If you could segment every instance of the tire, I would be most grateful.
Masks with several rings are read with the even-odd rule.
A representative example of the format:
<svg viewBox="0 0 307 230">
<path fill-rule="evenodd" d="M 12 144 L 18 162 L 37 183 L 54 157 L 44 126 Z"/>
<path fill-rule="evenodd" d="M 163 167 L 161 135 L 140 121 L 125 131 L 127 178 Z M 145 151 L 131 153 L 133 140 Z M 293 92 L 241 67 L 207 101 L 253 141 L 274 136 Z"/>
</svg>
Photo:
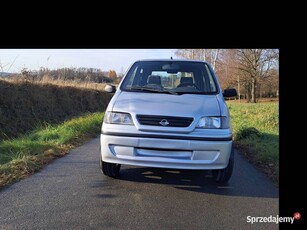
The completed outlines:
<svg viewBox="0 0 307 230">
<path fill-rule="evenodd" d="M 109 163 L 102 161 L 101 156 L 100 157 L 100 165 L 101 171 L 102 171 L 104 175 L 114 178 L 118 178 L 121 165 L 119 164 Z"/>
<path fill-rule="evenodd" d="M 232 147 L 230 156 L 228 164 L 226 168 L 224 169 L 216 170 L 212 170 L 213 178 L 215 181 L 221 183 L 226 182 L 231 178 L 233 170 L 234 164 L 234 148 Z"/>
</svg>

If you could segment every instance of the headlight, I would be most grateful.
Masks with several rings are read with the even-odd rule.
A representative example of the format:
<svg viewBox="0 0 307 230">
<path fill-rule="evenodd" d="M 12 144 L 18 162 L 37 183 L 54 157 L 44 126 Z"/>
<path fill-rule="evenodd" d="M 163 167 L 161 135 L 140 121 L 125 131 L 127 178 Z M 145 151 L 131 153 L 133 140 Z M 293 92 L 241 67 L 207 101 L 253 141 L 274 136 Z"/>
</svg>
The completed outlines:
<svg viewBox="0 0 307 230">
<path fill-rule="evenodd" d="M 211 129 L 220 129 L 218 128 L 226 129 L 230 127 L 230 125 L 229 118 L 225 117 L 201 117 L 196 127 L 198 128 Z"/>
<path fill-rule="evenodd" d="M 130 125 L 134 125 L 133 121 L 130 114 L 126 113 L 112 112 L 107 112 L 104 118 L 104 122 L 106 123 L 115 124 Z"/>
</svg>

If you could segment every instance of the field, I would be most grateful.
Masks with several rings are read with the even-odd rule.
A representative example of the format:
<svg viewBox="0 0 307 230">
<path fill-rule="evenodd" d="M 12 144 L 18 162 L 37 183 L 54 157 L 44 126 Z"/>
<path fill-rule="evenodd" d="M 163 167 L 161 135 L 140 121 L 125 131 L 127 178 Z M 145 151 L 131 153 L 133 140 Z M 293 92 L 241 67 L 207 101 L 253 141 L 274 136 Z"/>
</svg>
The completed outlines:
<svg viewBox="0 0 307 230">
<path fill-rule="evenodd" d="M 279 169 L 279 102 L 266 102 L 253 104 L 251 103 L 240 103 L 233 101 L 228 101 L 227 103 L 230 111 L 232 126 L 234 133 L 235 146 L 240 149 L 242 154 L 268 175 L 274 182 L 278 183 Z"/>
</svg>

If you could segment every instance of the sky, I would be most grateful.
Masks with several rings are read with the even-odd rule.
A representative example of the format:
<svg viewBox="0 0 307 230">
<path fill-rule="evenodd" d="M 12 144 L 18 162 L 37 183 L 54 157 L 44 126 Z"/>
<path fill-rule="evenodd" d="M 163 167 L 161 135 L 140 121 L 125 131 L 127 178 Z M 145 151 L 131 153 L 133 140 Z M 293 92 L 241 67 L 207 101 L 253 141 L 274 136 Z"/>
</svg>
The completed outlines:
<svg viewBox="0 0 307 230">
<path fill-rule="evenodd" d="M 81 67 L 92 68 L 98 68 L 104 71 L 114 70 L 119 73 L 126 71 L 133 62 L 140 59 L 163 58 L 169 59 L 172 55 L 174 58 L 176 49 L 0 49 L 0 72 L 8 72 L 19 73 L 23 68 L 27 68 L 29 70 L 39 70 L 40 67 L 51 69 L 64 68 L 64 67 L 71 68 L 69 67 L 77 68 Z"/>
</svg>

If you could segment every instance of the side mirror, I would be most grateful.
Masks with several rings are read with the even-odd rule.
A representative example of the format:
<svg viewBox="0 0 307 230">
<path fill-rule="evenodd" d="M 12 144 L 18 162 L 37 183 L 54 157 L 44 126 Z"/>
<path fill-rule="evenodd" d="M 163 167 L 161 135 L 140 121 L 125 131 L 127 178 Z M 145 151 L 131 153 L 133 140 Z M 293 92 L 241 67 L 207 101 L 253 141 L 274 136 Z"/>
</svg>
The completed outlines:
<svg viewBox="0 0 307 230">
<path fill-rule="evenodd" d="M 223 93 L 223 96 L 226 97 L 236 97 L 237 96 L 237 92 L 236 89 L 232 88 L 228 89 L 225 89 Z"/>
<path fill-rule="evenodd" d="M 104 89 L 104 91 L 110 93 L 114 93 L 116 91 L 116 87 L 112 85 L 107 84 Z"/>
</svg>

